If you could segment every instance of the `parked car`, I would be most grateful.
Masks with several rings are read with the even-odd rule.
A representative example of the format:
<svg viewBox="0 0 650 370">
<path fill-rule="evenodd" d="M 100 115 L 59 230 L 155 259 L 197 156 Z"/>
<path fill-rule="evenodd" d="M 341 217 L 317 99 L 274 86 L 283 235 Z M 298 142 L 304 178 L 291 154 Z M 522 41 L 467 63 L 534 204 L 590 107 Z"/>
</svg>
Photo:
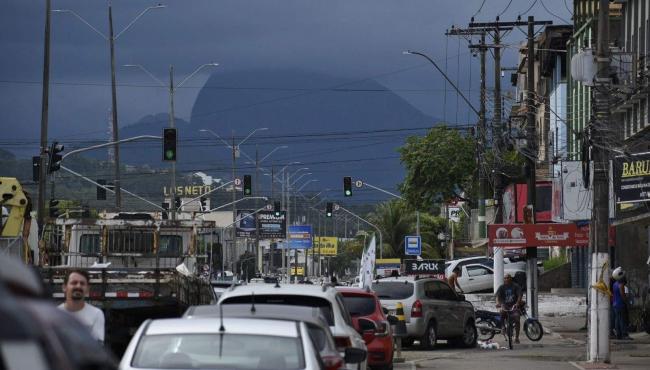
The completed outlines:
<svg viewBox="0 0 650 370">
<path fill-rule="evenodd" d="M 182 317 L 189 319 L 211 317 L 236 317 L 253 319 L 269 319 L 299 322 L 304 322 L 307 326 L 313 342 L 318 350 L 325 370 L 338 370 L 344 367 L 345 362 L 362 362 L 366 357 L 366 351 L 353 348 L 346 348 L 345 357 L 340 356 L 336 348 L 335 342 L 326 319 L 322 315 L 321 311 L 317 308 L 297 306 L 291 306 L 260 304 L 230 304 L 226 305 L 203 305 L 190 307 Z"/>
<path fill-rule="evenodd" d="M 340 292 L 328 285 L 303 285 L 255 285 L 239 286 L 223 293 L 218 303 L 223 305 L 234 304 L 250 304 L 254 302 L 258 304 L 269 304 L 313 307 L 318 308 L 327 321 L 334 336 L 336 346 L 341 356 L 345 356 L 345 348 L 367 349 L 364 339 L 353 327 L 352 319 L 346 309 Z M 367 369 L 367 360 L 360 363 L 346 363 L 346 368 L 353 369 Z"/>
<path fill-rule="evenodd" d="M 494 290 L 493 276 L 494 266 L 494 260 L 489 257 L 470 257 L 461 259 L 449 261 L 446 262 L 445 272 L 446 276 L 450 275 L 455 267 L 461 267 L 461 273 L 458 280 L 461 287 L 465 293 L 485 291 L 490 292 Z M 509 259 L 504 259 L 504 274 L 508 273 L 512 275 L 516 283 L 523 287 L 526 287 L 526 267 L 525 262 L 509 262 Z"/>
<path fill-rule="evenodd" d="M 393 349 L 394 343 L 388 320 L 382 309 L 380 301 L 373 291 L 359 288 L 345 287 L 337 287 L 343 297 L 343 301 L 352 318 L 354 326 L 359 332 L 364 332 L 367 328 L 363 326 L 364 319 L 369 321 L 373 325 L 369 328 L 374 331 L 374 338 L 368 343 L 366 343 L 368 350 L 368 364 L 371 369 L 392 369 L 393 357 Z"/>
<path fill-rule="evenodd" d="M 297 323 L 292 321 L 221 317 L 191 319 L 169 319 L 147 320 L 140 327 L 129 344 L 120 363 L 120 370 L 145 369 L 265 369 L 271 370 L 292 369 L 321 369 L 319 353 L 311 339 L 307 325 L 303 322 Z"/>
<path fill-rule="evenodd" d="M 388 309 L 389 314 L 395 315 L 397 303 L 401 302 L 404 306 L 407 336 L 402 342 L 405 346 L 409 346 L 416 340 L 420 341 L 420 346 L 425 349 L 430 349 L 434 347 L 438 339 L 445 339 L 456 345 L 464 347 L 475 347 L 477 336 L 473 305 L 465 300 L 464 295 L 458 295 L 450 288 L 447 282 L 431 278 L 417 279 L 409 277 L 392 277 L 373 281 L 372 288 L 376 293 L 382 305 Z"/>
</svg>

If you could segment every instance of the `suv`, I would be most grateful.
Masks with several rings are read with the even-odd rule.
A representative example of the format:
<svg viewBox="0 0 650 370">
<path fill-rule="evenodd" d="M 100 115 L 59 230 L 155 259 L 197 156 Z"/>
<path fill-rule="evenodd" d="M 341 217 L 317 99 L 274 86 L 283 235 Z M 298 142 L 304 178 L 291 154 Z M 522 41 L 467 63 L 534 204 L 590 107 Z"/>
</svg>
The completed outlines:
<svg viewBox="0 0 650 370">
<path fill-rule="evenodd" d="M 405 346 L 411 345 L 414 340 L 419 340 L 422 348 L 429 349 L 434 347 L 438 339 L 447 339 L 452 344 L 464 347 L 475 347 L 477 337 L 473 304 L 465 300 L 464 295 L 459 295 L 454 292 L 445 281 L 431 278 L 415 279 L 408 277 L 397 277 L 373 281 L 372 288 L 376 293 L 384 307 L 388 310 L 391 315 L 395 315 L 397 302 L 403 303 L 407 331 L 407 335 L 403 342 Z"/>
<path fill-rule="evenodd" d="M 392 369 L 393 355 L 393 339 L 388 320 L 375 293 L 369 290 L 365 290 L 360 288 L 344 287 L 336 287 L 342 293 L 344 303 L 351 316 L 356 328 L 360 330 L 363 329 L 364 318 L 374 324 L 370 329 L 374 331 L 374 336 L 372 340 L 367 343 L 368 351 L 368 364 L 373 369 Z"/>
<path fill-rule="evenodd" d="M 352 319 L 344 305 L 342 296 L 336 289 L 328 285 L 321 286 L 309 285 L 267 285 L 249 285 L 233 287 L 221 295 L 218 304 L 222 305 L 237 304 L 269 304 L 314 307 L 319 309 L 330 327 L 338 351 L 344 358 L 346 349 L 350 347 L 366 350 L 366 345 L 362 336 L 354 329 Z M 346 363 L 346 367 L 350 369 L 366 369 L 367 360 L 359 364 L 353 363 Z"/>
</svg>

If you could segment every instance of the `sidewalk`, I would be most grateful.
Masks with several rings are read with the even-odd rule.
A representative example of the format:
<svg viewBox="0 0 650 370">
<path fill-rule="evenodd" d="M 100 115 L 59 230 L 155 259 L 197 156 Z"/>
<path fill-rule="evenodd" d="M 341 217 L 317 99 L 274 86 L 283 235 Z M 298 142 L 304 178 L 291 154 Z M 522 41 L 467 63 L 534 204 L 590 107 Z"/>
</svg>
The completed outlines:
<svg viewBox="0 0 650 370">
<path fill-rule="evenodd" d="M 646 369 L 650 368 L 650 335 L 644 332 L 630 333 L 631 341 L 614 339 L 610 340 L 610 364 L 594 364 L 585 362 L 587 351 L 587 335 L 585 315 L 575 315 L 577 316 L 544 317 L 540 320 L 546 330 L 550 335 L 569 340 L 578 345 L 582 345 L 584 350 L 584 355 L 582 361 L 571 361 L 570 363 L 575 367 L 579 369 Z"/>
</svg>

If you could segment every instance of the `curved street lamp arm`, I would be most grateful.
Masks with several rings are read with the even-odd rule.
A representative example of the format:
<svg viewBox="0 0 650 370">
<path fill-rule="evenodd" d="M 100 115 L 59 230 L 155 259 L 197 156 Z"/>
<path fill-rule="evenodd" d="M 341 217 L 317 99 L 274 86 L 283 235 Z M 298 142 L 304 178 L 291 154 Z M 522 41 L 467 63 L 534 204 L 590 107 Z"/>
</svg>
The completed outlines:
<svg viewBox="0 0 650 370">
<path fill-rule="evenodd" d="M 238 147 L 240 146 L 255 133 L 255 132 L 260 131 L 268 130 L 268 128 L 264 127 L 262 128 L 257 128 L 252 131 L 237 145 Z"/>
<path fill-rule="evenodd" d="M 103 38 L 108 41 L 110 39 L 105 34 L 100 31 L 95 27 L 74 11 L 66 9 L 53 9 L 55 10 L 51 10 L 51 12 L 56 13 L 70 13 L 99 35 Z"/>
<path fill-rule="evenodd" d="M 173 88 L 175 90 L 180 87 L 191 78 L 201 70 L 206 67 L 209 66 L 213 66 L 215 67 L 219 65 L 218 63 L 207 63 L 200 66 Z"/>
<path fill-rule="evenodd" d="M 120 140 L 112 142 L 105 143 L 92 146 L 78 149 L 71 151 L 67 153 L 62 156 L 61 161 L 62 161 L 67 157 L 73 154 L 86 151 L 114 145 L 118 143 L 121 143 L 133 141 L 141 139 L 163 139 L 159 136 L 147 135 L 142 135 L 134 137 Z"/>
<path fill-rule="evenodd" d="M 430 57 L 423 53 L 409 50 L 410 51 L 404 51 L 403 54 L 419 55 L 427 59 L 443 76 L 463 99 L 474 112 L 477 116 L 481 116 L 479 112 L 465 96 L 459 89 L 448 77 L 440 68 Z"/>
<path fill-rule="evenodd" d="M 158 4 L 160 5 L 152 6 L 148 7 L 145 9 L 137 16 L 121 31 L 114 37 L 114 40 L 116 40 L 126 31 L 140 18 L 150 10 L 155 9 L 167 8 L 166 7 L 166 5 Z"/>
<path fill-rule="evenodd" d="M 136 64 L 126 64 L 122 66 L 125 67 L 133 67 L 138 68 L 146 74 L 152 79 L 156 82 L 162 87 L 163 87 L 167 88 L 168 86 L 149 71 L 144 67 L 142 65 Z"/>
</svg>

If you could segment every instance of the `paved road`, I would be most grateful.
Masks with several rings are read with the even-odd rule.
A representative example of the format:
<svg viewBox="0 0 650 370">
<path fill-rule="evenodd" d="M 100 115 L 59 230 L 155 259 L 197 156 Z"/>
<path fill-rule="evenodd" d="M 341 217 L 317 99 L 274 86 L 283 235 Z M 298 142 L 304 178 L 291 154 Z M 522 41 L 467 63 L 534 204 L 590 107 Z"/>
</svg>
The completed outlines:
<svg viewBox="0 0 650 370">
<path fill-rule="evenodd" d="M 449 346 L 443 341 L 433 351 L 422 351 L 414 349 L 408 349 L 403 352 L 405 363 L 395 365 L 395 369 L 460 369 L 495 370 L 514 369 L 537 370 L 572 370 L 590 368 L 583 363 L 586 356 L 585 338 L 577 335 L 569 336 L 563 336 L 554 333 L 545 335 L 541 342 L 531 342 L 526 339 L 522 339 L 522 343 L 515 346 L 513 350 L 502 349 L 486 350 L 477 348 L 473 349 L 460 349 Z M 612 363 L 616 365 L 608 368 L 625 369 L 647 369 L 650 362 L 650 337 L 645 334 L 638 336 L 635 342 L 612 342 Z"/>
</svg>

